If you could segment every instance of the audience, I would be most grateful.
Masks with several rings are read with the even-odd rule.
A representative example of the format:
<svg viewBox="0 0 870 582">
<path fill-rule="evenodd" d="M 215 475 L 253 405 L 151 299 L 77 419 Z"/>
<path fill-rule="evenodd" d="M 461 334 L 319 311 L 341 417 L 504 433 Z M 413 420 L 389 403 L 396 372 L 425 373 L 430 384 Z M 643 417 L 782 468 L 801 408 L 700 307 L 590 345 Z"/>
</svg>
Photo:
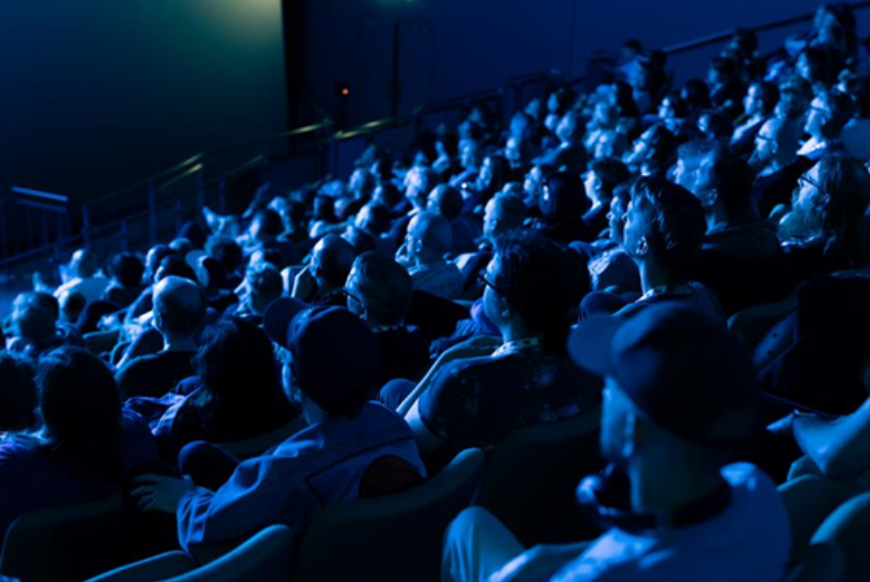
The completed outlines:
<svg viewBox="0 0 870 582">
<path fill-rule="evenodd" d="M 462 292 L 462 277 L 456 265 L 445 258 L 453 246 L 453 238 L 451 226 L 444 217 L 427 212 L 420 212 L 410 221 L 404 243 L 396 254 L 396 260 L 406 268 L 411 276 L 415 290 L 423 291 L 445 299 L 454 299 Z"/>
</svg>

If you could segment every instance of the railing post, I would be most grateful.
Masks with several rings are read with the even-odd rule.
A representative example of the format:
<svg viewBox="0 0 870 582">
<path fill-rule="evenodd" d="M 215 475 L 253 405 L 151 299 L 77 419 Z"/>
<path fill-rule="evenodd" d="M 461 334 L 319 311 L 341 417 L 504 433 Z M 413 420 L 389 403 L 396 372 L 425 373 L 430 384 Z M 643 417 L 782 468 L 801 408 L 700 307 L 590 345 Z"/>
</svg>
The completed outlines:
<svg viewBox="0 0 870 582">
<path fill-rule="evenodd" d="M 148 210 L 149 232 L 149 243 L 152 248 L 157 243 L 157 226 L 156 203 L 156 186 L 154 182 L 150 182 L 148 188 Z"/>
</svg>

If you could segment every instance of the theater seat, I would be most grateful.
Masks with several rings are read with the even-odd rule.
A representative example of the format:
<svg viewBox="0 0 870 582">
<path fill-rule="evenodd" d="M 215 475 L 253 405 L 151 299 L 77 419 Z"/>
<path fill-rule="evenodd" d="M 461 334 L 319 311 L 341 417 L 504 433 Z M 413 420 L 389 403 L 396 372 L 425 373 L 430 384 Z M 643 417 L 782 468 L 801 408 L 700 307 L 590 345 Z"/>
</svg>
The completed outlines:
<svg viewBox="0 0 870 582">
<path fill-rule="evenodd" d="M 122 522 L 122 503 L 120 494 L 105 499 L 80 505 L 54 508 L 32 512 L 16 519 L 7 532 L 0 561 L 0 570 L 2 574 L 30 582 L 67 582 L 81 580 L 124 563 L 130 559 L 130 553 Z"/>
<path fill-rule="evenodd" d="M 807 548 L 783 582 L 841 582 L 843 578 L 843 554 L 837 546 L 827 543 L 817 543 Z"/>
<path fill-rule="evenodd" d="M 577 505 L 575 491 L 582 478 L 601 469 L 603 465 L 599 450 L 600 407 L 596 406 L 592 410 L 570 419 L 516 430 L 487 452 L 487 461 L 481 493 L 476 503 L 494 514 L 517 538 L 526 547 L 541 543 L 573 542 L 594 537 L 598 532 L 583 516 Z"/>
<path fill-rule="evenodd" d="M 346 502 L 328 509 L 315 518 L 299 549 L 293 582 L 349 581 L 360 582 L 438 582 L 440 575 L 442 538 L 448 524 L 459 512 L 470 504 L 478 488 L 483 471 L 484 453 L 477 449 L 469 449 L 462 452 L 438 474 L 420 486 L 396 495 Z"/>
<path fill-rule="evenodd" d="M 791 527 L 793 551 L 800 552 L 806 547 L 816 530 L 847 497 L 841 487 L 838 487 L 836 482 L 812 475 L 805 475 L 795 479 L 791 480 L 779 486 L 779 491 L 787 510 Z"/>
<path fill-rule="evenodd" d="M 870 570 L 870 553 L 867 548 L 867 543 L 870 538 L 870 493 L 865 493 L 851 499 L 838 507 L 824 522 L 814 535 L 811 544 L 830 543 L 839 547 L 843 556 L 843 582 L 851 582 L 866 581 Z"/>
<path fill-rule="evenodd" d="M 199 567 L 194 559 L 180 551 L 166 553 L 104 574 L 87 582 L 245 582 L 249 581 L 266 582 L 289 582 L 292 560 L 293 536 L 288 526 L 276 525 L 266 528 L 237 547 L 214 561 Z"/>
<path fill-rule="evenodd" d="M 739 311 L 730 317 L 728 321 L 728 328 L 742 337 L 747 346 L 754 351 L 753 358 L 759 367 L 772 358 L 783 349 L 782 345 L 788 347 L 788 343 L 782 344 L 782 341 L 790 342 L 791 337 L 781 338 L 777 335 L 783 333 L 775 329 L 777 325 L 784 320 L 798 308 L 798 294 L 803 284 L 797 286 L 789 296 L 775 303 L 752 306 Z"/>
</svg>

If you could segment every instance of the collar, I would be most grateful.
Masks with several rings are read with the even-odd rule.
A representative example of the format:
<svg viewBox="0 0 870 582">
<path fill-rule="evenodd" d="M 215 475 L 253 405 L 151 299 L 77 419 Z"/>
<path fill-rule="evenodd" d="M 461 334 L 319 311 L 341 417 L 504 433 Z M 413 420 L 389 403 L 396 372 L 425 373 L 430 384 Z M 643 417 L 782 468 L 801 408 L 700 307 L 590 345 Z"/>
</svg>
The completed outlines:
<svg viewBox="0 0 870 582">
<path fill-rule="evenodd" d="M 397 331 L 402 329 L 405 327 L 402 325 L 393 325 L 391 326 L 386 325 L 382 326 L 376 326 L 369 329 L 373 334 L 377 334 L 386 332 L 391 331 Z"/>
<path fill-rule="evenodd" d="M 638 301 L 643 301 L 655 297 L 665 295 L 687 295 L 692 293 L 695 289 L 691 283 L 682 283 L 684 284 L 670 285 L 665 285 L 654 287 L 642 295 Z"/>
<path fill-rule="evenodd" d="M 504 355 L 538 347 L 542 342 L 540 338 L 526 338 L 524 339 L 516 340 L 503 343 L 500 347 L 493 352 L 492 357 Z"/>
</svg>

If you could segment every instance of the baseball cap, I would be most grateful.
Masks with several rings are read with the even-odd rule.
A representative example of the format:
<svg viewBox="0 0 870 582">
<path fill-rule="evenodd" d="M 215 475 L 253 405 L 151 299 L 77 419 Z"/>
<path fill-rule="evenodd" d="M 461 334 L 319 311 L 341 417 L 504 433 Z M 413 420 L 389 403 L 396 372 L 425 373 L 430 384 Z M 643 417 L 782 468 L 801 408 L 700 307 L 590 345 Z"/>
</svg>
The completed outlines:
<svg viewBox="0 0 870 582">
<path fill-rule="evenodd" d="M 613 379 L 639 410 L 650 420 L 665 431 L 690 442 L 708 446 L 741 446 L 752 438 L 759 429 L 758 409 L 760 396 L 750 355 L 744 345 L 719 322 L 700 313 L 675 305 L 662 304 L 648 307 L 627 319 L 605 315 L 593 316 L 580 323 L 570 335 L 568 342 L 569 354 L 576 364 L 598 375 Z"/>
<path fill-rule="evenodd" d="M 282 297 L 270 303 L 263 316 L 263 326 L 265 331 L 274 342 L 287 350 L 287 333 L 289 324 L 297 314 L 310 307 L 309 305 L 296 299 L 288 297 Z"/>
</svg>

